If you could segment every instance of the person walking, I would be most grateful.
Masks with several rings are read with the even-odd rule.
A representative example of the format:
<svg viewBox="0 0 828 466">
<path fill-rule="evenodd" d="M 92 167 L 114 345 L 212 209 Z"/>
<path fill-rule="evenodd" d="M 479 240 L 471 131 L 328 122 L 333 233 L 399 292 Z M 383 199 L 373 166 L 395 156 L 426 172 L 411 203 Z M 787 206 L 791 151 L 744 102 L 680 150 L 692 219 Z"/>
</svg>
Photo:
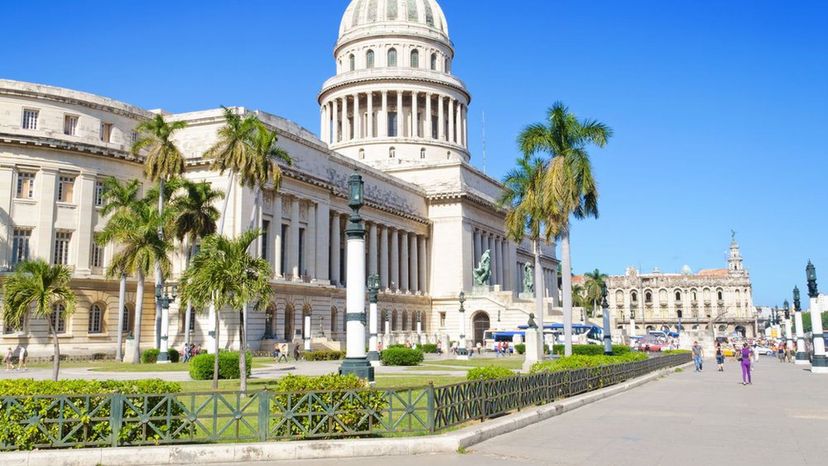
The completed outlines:
<svg viewBox="0 0 828 466">
<path fill-rule="evenodd" d="M 718 371 L 723 373 L 724 369 L 724 365 L 725 359 L 720 345 L 717 345 L 716 350 L 716 362 L 718 366 Z"/>
<path fill-rule="evenodd" d="M 751 375 L 751 350 L 747 343 L 744 343 L 741 349 L 739 358 L 741 362 L 742 376 L 743 381 L 742 382 L 743 385 L 752 384 Z"/>
<path fill-rule="evenodd" d="M 9 347 L 4 357 L 5 370 L 8 371 L 12 370 L 14 367 L 12 362 L 13 356 L 13 352 L 11 347 Z"/>
<path fill-rule="evenodd" d="M 283 361 L 286 363 L 288 362 L 287 351 L 287 349 L 286 344 L 282 343 L 283 344 L 280 344 L 277 351 L 278 351 L 277 363 Z"/>
<path fill-rule="evenodd" d="M 693 359 L 695 366 L 695 372 L 701 372 L 703 369 L 703 348 L 699 345 L 698 341 L 694 341 L 692 348 L 692 353 Z"/>
<path fill-rule="evenodd" d="M 19 359 L 18 366 L 18 370 L 27 371 L 27 362 L 28 352 L 26 346 L 21 345 L 18 353 Z"/>
</svg>

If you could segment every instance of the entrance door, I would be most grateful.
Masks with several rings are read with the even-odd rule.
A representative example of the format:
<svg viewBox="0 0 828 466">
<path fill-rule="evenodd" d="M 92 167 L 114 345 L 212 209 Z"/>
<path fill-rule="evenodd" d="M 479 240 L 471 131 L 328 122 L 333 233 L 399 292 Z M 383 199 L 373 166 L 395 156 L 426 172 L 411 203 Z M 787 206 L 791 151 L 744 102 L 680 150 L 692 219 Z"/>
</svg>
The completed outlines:
<svg viewBox="0 0 828 466">
<path fill-rule="evenodd" d="M 480 345 L 484 344 L 484 332 L 490 328 L 490 320 L 488 315 L 482 311 L 478 311 L 473 317 L 472 321 L 473 335 L 474 342 L 476 345 L 479 341 Z"/>
</svg>

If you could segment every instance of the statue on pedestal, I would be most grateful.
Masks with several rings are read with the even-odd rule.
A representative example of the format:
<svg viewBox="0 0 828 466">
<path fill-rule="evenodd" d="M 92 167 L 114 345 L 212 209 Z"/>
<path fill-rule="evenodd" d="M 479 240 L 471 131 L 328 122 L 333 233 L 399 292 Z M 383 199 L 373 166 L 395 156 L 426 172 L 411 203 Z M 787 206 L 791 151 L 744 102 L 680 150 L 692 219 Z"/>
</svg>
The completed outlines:
<svg viewBox="0 0 828 466">
<path fill-rule="evenodd" d="M 524 266 L 523 288 L 523 292 L 529 294 L 534 293 L 534 269 L 530 262 L 526 262 Z"/>
<path fill-rule="evenodd" d="M 538 326 L 534 319 L 535 318 L 535 314 L 534 313 L 530 313 L 529 315 L 529 319 L 527 324 L 529 329 L 538 329 Z"/>
<path fill-rule="evenodd" d="M 486 250 L 483 254 L 480 261 L 478 267 L 473 270 L 474 282 L 475 286 L 481 286 L 488 285 L 489 280 L 491 275 L 491 254 L 490 250 Z"/>
</svg>

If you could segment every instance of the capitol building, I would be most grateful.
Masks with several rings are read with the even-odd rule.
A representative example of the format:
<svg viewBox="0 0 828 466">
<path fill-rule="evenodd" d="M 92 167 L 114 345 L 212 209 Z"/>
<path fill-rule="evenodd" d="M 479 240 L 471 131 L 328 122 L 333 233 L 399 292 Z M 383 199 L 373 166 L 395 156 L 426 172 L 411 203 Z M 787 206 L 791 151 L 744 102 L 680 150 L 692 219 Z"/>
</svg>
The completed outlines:
<svg viewBox="0 0 828 466">
<path fill-rule="evenodd" d="M 293 165 L 284 167 L 281 187 L 265 189 L 257 223 L 264 233 L 256 252 L 272 264 L 272 299 L 265 312 L 250 312 L 248 327 L 251 348 L 269 349 L 274 342 L 294 342 L 309 334 L 315 347 L 341 348 L 344 341 L 346 264 L 347 178 L 356 171 L 365 179 L 366 271 L 380 275 L 381 338 L 386 342 L 457 340 L 464 327 L 468 338 L 479 342 L 486 329 L 512 329 L 526 321 L 535 304 L 522 290 L 524 264 L 532 261 L 530 244 L 510 241 L 503 232 L 505 211 L 496 204 L 503 186 L 470 163 L 468 118 L 473 96 L 462 80 L 451 72 L 455 53 L 445 15 L 435 0 L 353 0 L 344 12 L 334 50 L 335 74 L 324 82 L 315 98 L 319 108 L 320 127 L 317 135 L 291 121 L 260 110 L 232 107 L 238 114 L 253 114 L 278 134 L 280 146 L 293 157 Z M 154 313 L 154 289 L 148 279 L 143 296 L 136 296 L 136 280 L 129 276 L 125 308 L 118 309 L 118 281 L 103 276 L 117 245 L 98 246 L 94 240 L 108 220 L 102 213 L 104 179 L 141 180 L 143 192 L 151 186 L 143 174 L 143 156 L 130 153 L 137 124 L 161 112 L 168 121 L 186 121 L 187 127 L 177 132 L 174 140 L 186 159 L 185 179 L 208 182 L 230 196 L 224 233 L 236 235 L 245 230 L 252 217 L 256 193 L 242 185 L 229 186 L 228 176 L 211 171 L 201 155 L 214 144 L 225 121 L 221 107 L 173 115 L 78 91 L 25 82 L 0 79 L 0 283 L 22 259 L 37 258 L 72 267 L 77 303 L 74 315 L 55 318 L 62 351 L 70 355 L 114 355 L 117 333 L 127 335 L 141 325 L 142 349 L 156 345 L 161 319 Z M 26 345 L 34 357 L 53 354 L 46 321 L 30 318 L 18 327 L 0 321 L 0 346 Z M 543 246 L 542 263 L 547 285 L 544 321 L 560 321 L 554 243 Z M 238 309 L 222 311 L 221 346 L 238 348 Z M 170 307 L 170 346 L 177 349 L 184 341 L 184 306 L 177 300 Z M 473 285 L 473 269 L 487 250 L 491 257 L 491 282 L 482 287 Z M 198 313 L 192 321 L 193 342 L 204 344 L 211 329 L 206 313 Z M 174 284 L 186 266 L 186 257 L 178 247 L 170 280 Z M 459 312 L 458 294 L 466 293 L 465 313 Z M 136 304 L 143 306 L 142 322 L 134 322 Z M 125 320 L 118 329 L 119 312 Z"/>
</svg>

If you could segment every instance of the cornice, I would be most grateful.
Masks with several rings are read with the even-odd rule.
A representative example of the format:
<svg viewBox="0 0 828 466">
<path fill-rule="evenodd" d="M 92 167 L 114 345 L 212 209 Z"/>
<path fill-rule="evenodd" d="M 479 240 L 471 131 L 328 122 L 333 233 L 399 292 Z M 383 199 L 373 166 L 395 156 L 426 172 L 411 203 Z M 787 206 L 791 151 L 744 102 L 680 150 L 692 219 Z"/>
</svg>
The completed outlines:
<svg viewBox="0 0 828 466">
<path fill-rule="evenodd" d="M 466 88 L 464 83 L 459 79 L 452 77 L 455 82 L 430 77 L 424 73 L 420 75 L 412 73 L 405 75 L 396 75 L 390 74 L 367 75 L 348 77 L 341 75 L 334 76 L 324 83 L 322 88 L 317 96 L 317 102 L 321 105 L 325 96 L 339 90 L 361 84 L 371 83 L 386 82 L 397 84 L 406 83 L 423 83 L 435 85 L 452 89 L 460 93 L 466 97 L 466 104 L 470 105 L 472 100 L 472 96 Z"/>
<path fill-rule="evenodd" d="M 99 145 L 77 142 L 72 142 L 53 138 L 6 133 L 0 132 L 0 144 L 4 144 L 20 146 L 71 152 L 113 158 L 137 164 L 143 164 L 143 157 L 135 156 L 131 153 L 127 151 L 105 147 Z"/>
<path fill-rule="evenodd" d="M 153 114 L 148 111 L 126 103 L 88 93 L 58 87 L 12 80 L 0 80 L 0 95 L 4 95 L 57 102 L 81 106 L 114 114 L 137 120 L 151 118 Z"/>
</svg>

